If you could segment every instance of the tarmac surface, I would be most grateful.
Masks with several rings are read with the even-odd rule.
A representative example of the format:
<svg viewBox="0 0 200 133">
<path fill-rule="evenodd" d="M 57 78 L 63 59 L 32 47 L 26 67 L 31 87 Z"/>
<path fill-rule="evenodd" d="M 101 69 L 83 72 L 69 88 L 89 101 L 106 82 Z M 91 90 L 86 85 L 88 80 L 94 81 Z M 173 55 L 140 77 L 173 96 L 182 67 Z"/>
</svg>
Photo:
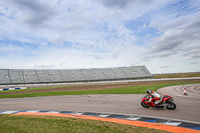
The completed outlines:
<svg viewBox="0 0 200 133">
<path fill-rule="evenodd" d="M 0 111 L 15 110 L 44 110 L 65 111 L 63 110 L 72 111 L 82 111 L 86 112 L 86 111 L 110 113 L 129 114 L 144 115 L 149 116 L 162 117 L 182 120 L 195 122 L 200 123 L 200 84 L 192 84 L 188 85 L 185 85 L 168 87 L 159 89 L 157 92 L 161 94 L 165 94 L 173 96 L 175 102 L 178 107 L 174 110 L 163 109 L 151 108 L 144 108 L 140 105 L 143 94 L 133 94 L 117 95 L 113 94 L 109 95 L 81 95 L 59 96 L 38 97 L 24 98 L 10 98 L 0 99 Z M 188 95 L 183 95 L 185 87 Z"/>
</svg>

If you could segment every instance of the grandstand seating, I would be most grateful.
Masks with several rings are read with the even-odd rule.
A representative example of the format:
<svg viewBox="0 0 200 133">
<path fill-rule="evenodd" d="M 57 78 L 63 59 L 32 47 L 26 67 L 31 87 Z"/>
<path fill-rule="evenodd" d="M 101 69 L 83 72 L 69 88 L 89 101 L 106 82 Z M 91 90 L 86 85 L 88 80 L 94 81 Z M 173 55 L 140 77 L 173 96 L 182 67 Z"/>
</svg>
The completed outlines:
<svg viewBox="0 0 200 133">
<path fill-rule="evenodd" d="M 122 68 L 112 68 L 113 73 L 115 74 L 115 78 L 118 79 L 126 79 L 127 77 L 123 71 Z"/>
<path fill-rule="evenodd" d="M 92 69 L 81 69 L 81 71 L 84 76 L 86 80 L 90 81 L 95 80 L 95 79 L 91 70 Z"/>
<path fill-rule="evenodd" d="M 114 72 L 113 73 L 112 68 L 103 68 L 102 70 L 107 80 L 108 79 L 116 79 Z"/>
<path fill-rule="evenodd" d="M 24 82 L 26 83 L 38 83 L 39 81 L 36 71 L 37 70 L 33 70 L 26 69 L 24 70 L 23 71 Z"/>
<path fill-rule="evenodd" d="M 49 75 L 47 70 L 36 70 L 37 75 L 39 79 L 39 82 L 45 82 L 43 83 L 47 82 L 51 82 L 50 81 Z"/>
<path fill-rule="evenodd" d="M 61 76 L 62 76 L 64 81 L 68 81 L 69 82 L 73 81 L 73 78 L 70 70 L 60 70 Z"/>
<path fill-rule="evenodd" d="M 1 69 L 3 70 L 0 70 L 0 82 L 1 84 L 5 83 L 6 84 L 10 84 L 11 83 L 10 76 L 8 72 L 9 71 L 5 69 Z"/>
<path fill-rule="evenodd" d="M 137 77 L 133 70 L 132 71 L 131 67 L 122 67 L 122 70 L 127 77 L 128 78 L 136 78 Z"/>
<path fill-rule="evenodd" d="M 72 69 L 71 72 L 73 79 L 73 81 L 82 81 L 86 80 L 82 73 L 80 69 Z"/>
<path fill-rule="evenodd" d="M 101 80 L 106 79 L 106 78 L 102 70 L 103 69 L 96 68 L 95 68 L 91 69 L 91 70 L 96 81 L 97 80 Z"/>
<path fill-rule="evenodd" d="M 24 82 L 23 77 L 22 70 L 9 70 L 9 76 L 12 83 L 23 83 Z"/>
<path fill-rule="evenodd" d="M 144 77 L 148 75 L 143 68 L 144 67 L 137 66 L 133 66 L 131 67 L 133 71 L 134 71 L 138 78 L 139 77 Z"/>
<path fill-rule="evenodd" d="M 64 81 L 61 75 L 60 70 L 47 70 L 49 75 L 49 78 L 51 82 L 63 82 Z"/>
<path fill-rule="evenodd" d="M 97 81 L 112 80 L 131 79 L 148 78 L 152 78 L 153 76 L 147 69 L 145 66 L 130 66 L 132 67 L 128 67 L 108 68 L 102 68 L 82 69 L 62 69 L 58 70 L 50 69 L 49 70 L 43 69 L 0 69 L 0 84 L 20 84 L 39 83 L 45 83 L 72 82 L 80 82 Z"/>
<path fill-rule="evenodd" d="M 148 70 L 145 66 L 142 66 L 143 69 L 146 74 L 151 77 L 153 76 Z"/>
</svg>

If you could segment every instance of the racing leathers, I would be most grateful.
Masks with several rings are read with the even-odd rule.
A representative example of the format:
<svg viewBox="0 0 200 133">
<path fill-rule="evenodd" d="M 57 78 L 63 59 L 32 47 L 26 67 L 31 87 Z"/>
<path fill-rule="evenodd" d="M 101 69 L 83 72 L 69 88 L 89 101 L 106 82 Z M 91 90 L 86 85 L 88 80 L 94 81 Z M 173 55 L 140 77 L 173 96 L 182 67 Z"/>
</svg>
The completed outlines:
<svg viewBox="0 0 200 133">
<path fill-rule="evenodd" d="M 152 100 L 153 98 L 157 98 L 158 100 L 154 102 L 154 104 L 153 104 L 154 106 L 157 104 L 159 104 L 163 100 L 161 99 L 161 95 L 155 92 L 152 91 L 150 94 L 148 94 L 149 95 L 149 99 L 148 102 L 152 102 Z M 155 104 L 155 105 L 154 105 Z"/>
</svg>

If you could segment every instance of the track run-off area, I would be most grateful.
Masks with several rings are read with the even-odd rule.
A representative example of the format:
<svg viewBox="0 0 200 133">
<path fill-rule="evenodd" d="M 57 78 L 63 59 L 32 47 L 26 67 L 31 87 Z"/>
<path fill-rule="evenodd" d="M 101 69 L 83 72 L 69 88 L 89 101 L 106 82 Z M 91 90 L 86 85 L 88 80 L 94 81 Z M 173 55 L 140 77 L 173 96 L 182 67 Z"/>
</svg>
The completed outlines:
<svg viewBox="0 0 200 133">
<path fill-rule="evenodd" d="M 19 98 L 8 98 L 0 99 L 0 112 L 4 111 L 21 110 L 31 111 L 36 110 L 64 111 L 85 112 L 94 112 L 104 114 L 118 114 L 139 116 L 148 117 L 161 118 L 172 120 L 176 120 L 198 124 L 200 124 L 200 84 L 190 84 L 186 85 L 180 85 L 167 87 L 158 89 L 157 92 L 161 94 L 169 95 L 173 97 L 177 107 L 175 110 L 162 109 L 154 108 L 143 108 L 140 103 L 142 98 L 145 94 L 114 94 L 92 95 L 76 95 L 54 96 L 35 97 Z M 184 89 L 186 89 L 188 95 L 184 95 Z"/>
</svg>

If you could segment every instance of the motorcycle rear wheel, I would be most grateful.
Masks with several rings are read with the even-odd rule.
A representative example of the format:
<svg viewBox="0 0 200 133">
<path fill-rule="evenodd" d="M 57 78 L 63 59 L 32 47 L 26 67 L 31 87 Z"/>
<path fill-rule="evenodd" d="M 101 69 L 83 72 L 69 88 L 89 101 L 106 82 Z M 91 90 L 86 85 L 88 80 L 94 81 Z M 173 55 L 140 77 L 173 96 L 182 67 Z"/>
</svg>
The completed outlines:
<svg viewBox="0 0 200 133">
<path fill-rule="evenodd" d="M 176 109 L 176 104 L 174 102 L 170 101 L 168 101 L 168 105 L 169 104 L 166 108 L 170 110 L 172 110 Z"/>
<path fill-rule="evenodd" d="M 143 102 L 141 102 L 141 104 L 144 108 L 148 108 L 151 107 Z"/>
</svg>

